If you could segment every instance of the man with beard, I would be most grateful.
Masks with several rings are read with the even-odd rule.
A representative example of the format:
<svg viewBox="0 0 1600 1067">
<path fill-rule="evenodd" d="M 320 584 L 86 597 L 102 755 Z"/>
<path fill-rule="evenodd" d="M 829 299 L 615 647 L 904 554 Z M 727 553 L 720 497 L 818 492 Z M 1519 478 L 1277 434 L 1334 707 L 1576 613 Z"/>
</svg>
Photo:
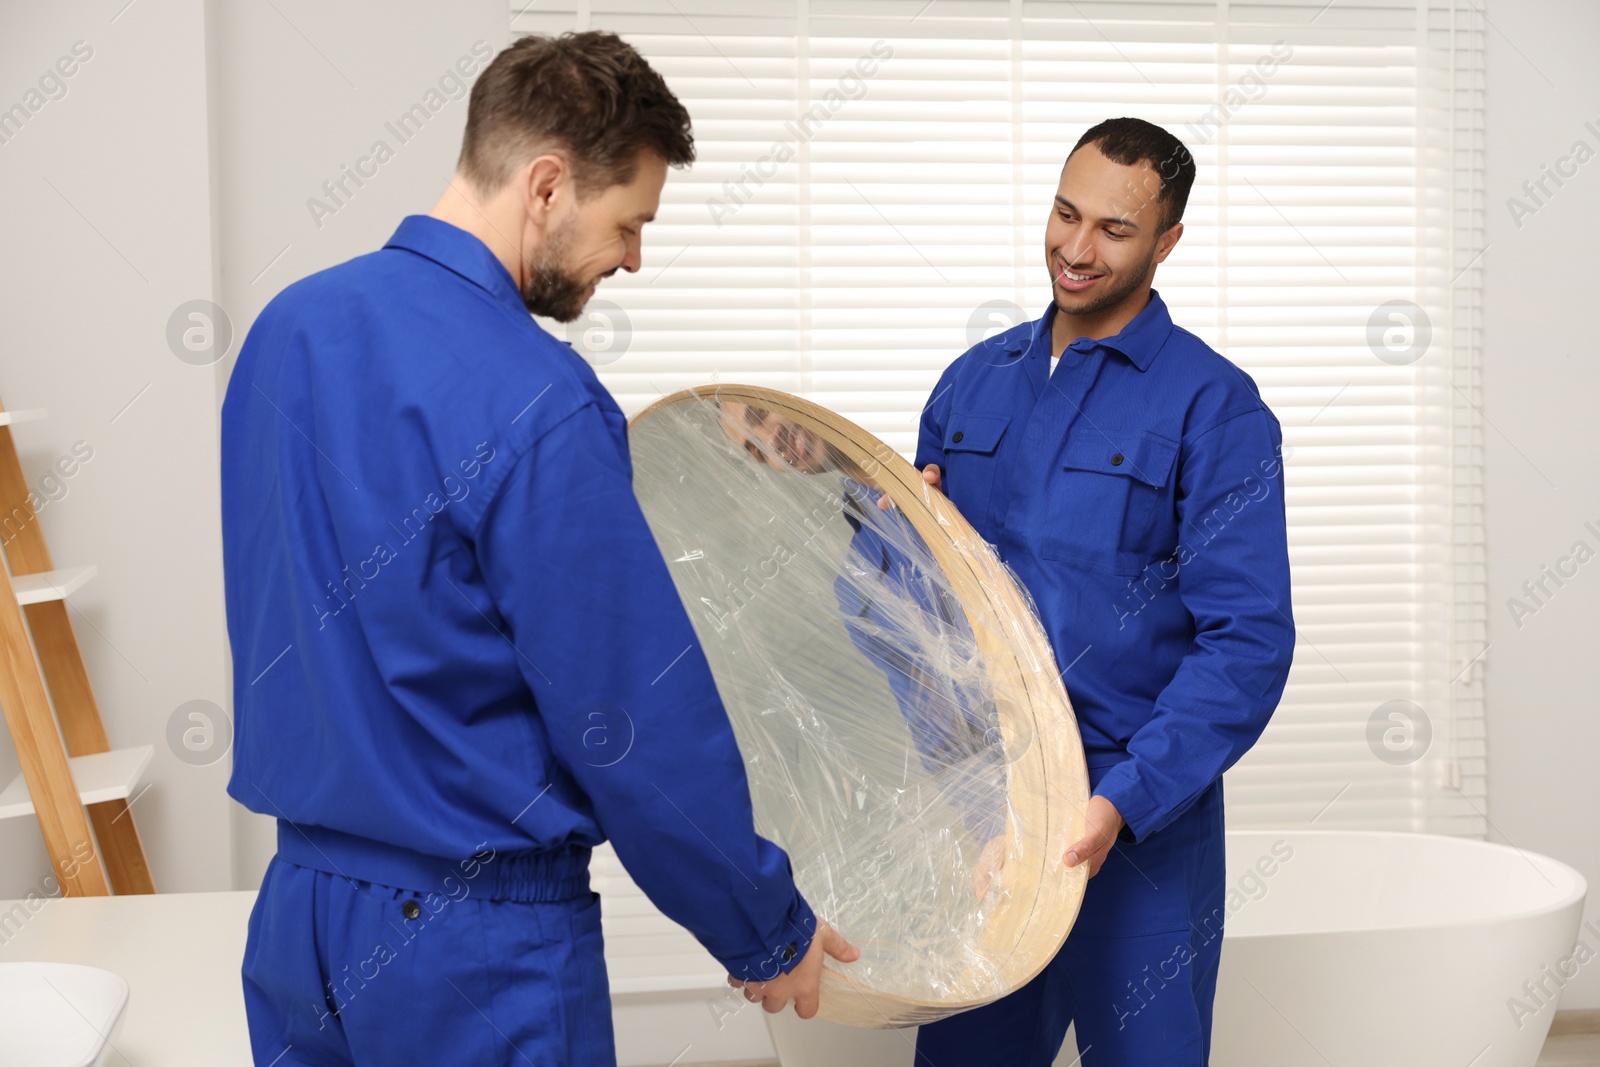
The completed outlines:
<svg viewBox="0 0 1600 1067">
<path fill-rule="evenodd" d="M 524 39 L 500 54 L 474 84 L 458 171 L 430 215 L 406 217 L 383 249 L 316 274 L 279 293 L 254 322 L 228 387 L 222 426 L 224 568 L 235 677 L 236 752 L 229 795 L 278 821 L 278 846 L 251 917 L 242 979 L 257 1064 L 440 1063 L 614 1063 L 615 1056 L 597 896 L 588 889 L 589 851 L 608 837 L 639 886 L 668 915 L 687 927 L 765 1010 L 815 1015 L 823 951 L 848 961 L 859 953 L 813 914 L 793 884 L 788 856 L 755 833 L 744 766 L 701 649 L 633 493 L 624 417 L 587 364 L 528 315 L 574 320 L 603 277 L 640 268 L 640 231 L 655 215 L 668 167 L 693 161 L 689 116 L 656 72 L 614 34 Z"/>
<path fill-rule="evenodd" d="M 1082 909 L 1061 951 L 1029 985 L 1000 1001 L 921 1028 L 917 1048 L 919 1065 L 1047 1067 L 1074 1021 L 1084 1067 L 1202 1067 L 1208 1057 L 1224 898 L 1222 775 L 1260 736 L 1284 688 L 1293 648 L 1279 426 L 1249 376 L 1173 321 L 1151 282 L 1184 231 L 1180 221 L 1196 171 L 1187 149 L 1169 132 L 1142 120 L 1119 117 L 1087 130 L 1064 164 L 1044 237 L 1053 300 L 1042 316 L 973 347 L 944 372 L 922 416 L 916 460 L 930 486 L 941 487 L 1030 590 L 1052 644 L 1081 729 L 1092 787 L 1084 834 L 1064 850 L 1068 866 L 1087 864 L 1089 881 Z"/>
</svg>

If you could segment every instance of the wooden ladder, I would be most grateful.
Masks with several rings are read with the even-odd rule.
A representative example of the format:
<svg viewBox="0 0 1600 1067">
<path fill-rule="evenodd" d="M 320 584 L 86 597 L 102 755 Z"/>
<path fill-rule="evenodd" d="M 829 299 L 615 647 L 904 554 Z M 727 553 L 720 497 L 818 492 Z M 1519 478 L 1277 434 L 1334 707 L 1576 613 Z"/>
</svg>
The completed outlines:
<svg viewBox="0 0 1600 1067">
<path fill-rule="evenodd" d="M 63 896 L 152 893 L 155 888 L 128 801 L 154 754 L 152 745 L 112 751 L 67 612 L 66 597 L 94 576 L 94 566 L 54 569 L 11 433 L 11 425 L 44 418 L 44 410 L 8 412 L 0 406 L 0 539 L 6 566 L 0 569 L 0 704 L 19 758 L 22 773 L 0 792 L 0 819 L 36 814 Z"/>
</svg>

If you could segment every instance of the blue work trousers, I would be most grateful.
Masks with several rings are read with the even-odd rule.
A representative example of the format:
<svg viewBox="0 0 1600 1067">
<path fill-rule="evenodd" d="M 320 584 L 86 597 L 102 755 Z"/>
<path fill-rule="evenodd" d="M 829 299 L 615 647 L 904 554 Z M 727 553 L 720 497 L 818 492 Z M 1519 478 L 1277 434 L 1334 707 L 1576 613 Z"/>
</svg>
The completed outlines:
<svg viewBox="0 0 1600 1067">
<path fill-rule="evenodd" d="M 242 976 L 253 1057 L 257 1067 L 389 1067 L 402 1064 L 444 1064 L 480 1067 L 550 1067 L 615 1064 L 611 1009 L 603 955 L 599 896 L 587 888 L 587 849 L 562 856 L 499 857 L 445 875 L 392 878 L 421 885 L 393 886 L 340 874 L 338 868 L 372 870 L 325 839 L 286 850 L 287 835 L 280 832 L 280 850 L 268 866 L 250 922 Z"/>
</svg>

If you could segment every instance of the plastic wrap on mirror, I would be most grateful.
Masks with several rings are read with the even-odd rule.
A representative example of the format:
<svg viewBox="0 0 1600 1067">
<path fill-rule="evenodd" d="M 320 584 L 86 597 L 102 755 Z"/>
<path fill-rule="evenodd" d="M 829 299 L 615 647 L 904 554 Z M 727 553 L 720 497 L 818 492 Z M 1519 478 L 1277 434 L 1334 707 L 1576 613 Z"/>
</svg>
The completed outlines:
<svg viewBox="0 0 1600 1067">
<path fill-rule="evenodd" d="M 1024 591 L 967 522 L 896 453 L 847 420 L 798 398 L 752 386 L 720 386 L 674 394 L 634 418 L 630 430 L 636 492 L 702 643 L 745 759 L 758 831 L 788 850 L 798 885 L 816 911 L 862 948 L 859 962 L 827 964 L 821 1014 L 836 1021 L 876 1027 L 919 1024 L 995 999 L 1025 984 L 1055 954 L 1077 914 L 1086 873 L 1062 864 L 1064 848 L 1081 833 L 1088 782 L 1077 729 L 1053 656 Z"/>
</svg>

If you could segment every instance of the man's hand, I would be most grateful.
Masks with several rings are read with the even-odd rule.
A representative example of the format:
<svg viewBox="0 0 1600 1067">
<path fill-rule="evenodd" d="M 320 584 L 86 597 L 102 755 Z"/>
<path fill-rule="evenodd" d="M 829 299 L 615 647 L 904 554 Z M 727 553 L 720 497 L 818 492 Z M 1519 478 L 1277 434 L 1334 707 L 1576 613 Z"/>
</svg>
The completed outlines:
<svg viewBox="0 0 1600 1067">
<path fill-rule="evenodd" d="M 934 489 L 942 491 L 941 468 L 936 464 L 929 464 L 924 469 L 922 473 L 923 480 Z M 878 501 L 878 505 L 881 509 L 888 510 L 893 506 L 888 494 L 883 494 Z"/>
<path fill-rule="evenodd" d="M 860 958 L 860 949 L 850 943 L 827 923 L 819 919 L 817 933 L 802 960 L 788 973 L 766 982 L 745 982 L 729 976 L 728 983 L 733 987 L 743 987 L 746 999 L 752 1003 L 760 1002 L 767 1013 L 779 1013 L 786 1007 L 790 999 L 794 999 L 796 1014 L 802 1019 L 810 1019 L 817 1014 L 820 982 L 825 954 L 843 962 L 853 962 Z"/>
<path fill-rule="evenodd" d="M 1085 861 L 1089 863 L 1089 878 L 1098 873 L 1125 822 L 1113 804 L 1103 796 L 1095 795 L 1090 798 L 1086 812 L 1087 832 L 1081 839 L 1070 846 L 1064 857 L 1067 866 L 1074 867 Z"/>
</svg>

